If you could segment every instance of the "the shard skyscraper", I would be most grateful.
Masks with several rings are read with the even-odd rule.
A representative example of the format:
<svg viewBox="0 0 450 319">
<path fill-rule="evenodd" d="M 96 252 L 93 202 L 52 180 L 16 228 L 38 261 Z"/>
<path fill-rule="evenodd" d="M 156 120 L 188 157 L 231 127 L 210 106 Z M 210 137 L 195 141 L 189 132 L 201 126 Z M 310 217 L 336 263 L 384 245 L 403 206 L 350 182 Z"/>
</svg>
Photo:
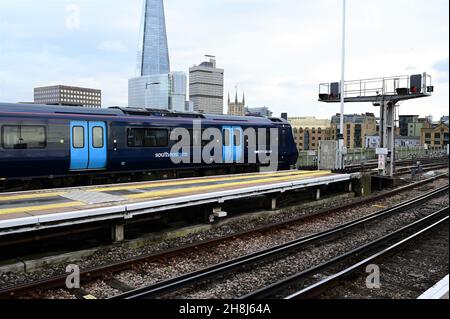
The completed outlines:
<svg viewBox="0 0 450 319">
<path fill-rule="evenodd" d="M 170 66 L 164 7 L 163 0 L 144 0 L 143 11 L 139 41 L 137 61 L 137 77 L 129 79 L 128 105 L 132 107 L 172 110 L 182 112 L 186 110 L 186 97 L 187 77 L 185 72 L 170 72 Z"/>
<path fill-rule="evenodd" d="M 170 73 L 170 67 L 168 46 L 164 7 L 163 0 L 146 0 L 144 3 L 144 8 L 141 23 L 141 30 L 140 34 L 137 60 L 138 74 L 136 75 L 143 76 L 161 74 L 166 74 Z"/>
</svg>

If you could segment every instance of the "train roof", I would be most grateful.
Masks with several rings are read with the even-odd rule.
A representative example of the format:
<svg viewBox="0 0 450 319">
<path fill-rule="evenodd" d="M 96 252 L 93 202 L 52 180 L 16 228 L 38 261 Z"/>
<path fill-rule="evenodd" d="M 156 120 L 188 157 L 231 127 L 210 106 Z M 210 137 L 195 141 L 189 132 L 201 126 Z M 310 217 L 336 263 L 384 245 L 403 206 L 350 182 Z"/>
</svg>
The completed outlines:
<svg viewBox="0 0 450 319">
<path fill-rule="evenodd" d="M 278 118 L 272 118 L 248 116 L 214 115 L 210 114 L 173 112 L 164 110 L 124 107 L 119 107 L 115 106 L 107 108 L 92 108 L 72 106 L 61 106 L 19 103 L 0 103 L 0 111 L 20 112 L 47 113 L 51 113 L 57 115 L 80 115 L 120 117 L 146 117 L 163 118 L 167 119 L 174 118 L 190 120 L 195 119 L 204 120 L 213 122 L 218 121 L 240 123 L 267 124 L 275 123 L 282 124 L 290 124 L 286 120 Z"/>
</svg>

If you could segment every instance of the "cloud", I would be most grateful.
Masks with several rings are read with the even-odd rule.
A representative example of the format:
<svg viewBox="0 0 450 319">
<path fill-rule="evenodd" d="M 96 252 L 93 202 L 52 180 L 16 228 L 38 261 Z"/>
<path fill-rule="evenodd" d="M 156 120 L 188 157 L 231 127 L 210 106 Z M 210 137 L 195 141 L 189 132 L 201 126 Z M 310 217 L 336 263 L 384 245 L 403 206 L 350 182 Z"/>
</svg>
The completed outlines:
<svg viewBox="0 0 450 319">
<path fill-rule="evenodd" d="M 449 58 L 446 59 L 437 61 L 432 65 L 433 69 L 439 72 L 444 72 L 448 73 L 449 71 Z"/>
<path fill-rule="evenodd" d="M 434 80 L 442 87 L 443 86 L 448 88 L 449 78 L 449 58 L 441 60 L 435 62 L 432 66 L 433 70 L 434 70 L 439 73 L 438 74 L 434 76 Z"/>
<path fill-rule="evenodd" d="M 248 103 L 253 106 L 267 105 L 277 114 L 287 112 L 293 116 L 313 116 L 327 118 L 339 111 L 339 105 L 323 105 L 317 101 L 318 83 L 335 81 L 340 78 L 340 1 L 332 0 L 311 1 L 305 0 L 219 0 L 166 0 L 165 5 L 171 63 L 173 71 L 187 71 L 190 66 L 202 62 L 204 53 L 216 55 L 218 66 L 225 69 L 225 95 L 229 91 L 233 94 L 235 85 L 245 92 Z M 2 4 L 0 26 L 0 101 L 32 100 L 32 88 L 38 84 L 65 83 L 98 87 L 102 89 L 104 105 L 127 105 L 127 78 L 134 76 L 142 5 L 142 0 L 117 0 L 110 2 L 103 0 L 42 0 L 37 3 L 27 0 L 3 1 Z M 348 2 L 347 79 L 358 79 L 427 72 L 432 73 L 437 90 L 433 97 L 405 103 L 399 112 L 423 114 L 432 112 L 436 118 L 447 112 L 449 103 L 448 64 L 449 49 L 449 0 L 414 1 L 413 7 L 409 0 L 367 0 Z M 67 17 L 66 7 L 73 2 L 80 5 L 80 29 L 65 29 Z M 377 111 L 367 104 L 354 104 L 346 106 L 349 112 Z M 408 32 L 397 32 L 401 26 L 411 26 Z M 421 21 L 421 27 L 417 27 L 417 21 Z"/>
<path fill-rule="evenodd" d="M 128 48 L 127 47 L 122 41 L 118 40 L 103 40 L 105 41 L 101 41 L 97 46 L 97 49 L 103 51 L 111 52 L 116 53 L 121 53 L 128 52 Z"/>
</svg>

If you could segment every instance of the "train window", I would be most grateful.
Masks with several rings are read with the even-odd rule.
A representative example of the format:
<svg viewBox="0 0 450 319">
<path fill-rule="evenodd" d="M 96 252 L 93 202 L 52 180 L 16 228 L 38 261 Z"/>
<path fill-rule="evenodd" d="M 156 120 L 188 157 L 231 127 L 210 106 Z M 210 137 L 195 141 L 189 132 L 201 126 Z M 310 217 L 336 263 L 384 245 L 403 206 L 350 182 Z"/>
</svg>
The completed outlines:
<svg viewBox="0 0 450 319">
<path fill-rule="evenodd" d="M 45 127 L 41 126 L 21 126 L 21 134 L 22 142 L 26 144 L 28 149 L 41 149 L 46 147 L 46 140 Z"/>
<path fill-rule="evenodd" d="M 234 145 L 238 147 L 242 146 L 241 145 L 241 131 L 239 129 L 235 129 L 234 132 Z"/>
<path fill-rule="evenodd" d="M 287 131 L 286 129 L 282 129 L 281 132 L 281 141 L 280 143 L 282 148 L 286 148 L 287 146 Z"/>
<path fill-rule="evenodd" d="M 222 132 L 224 132 L 223 137 L 223 146 L 227 147 L 230 146 L 230 131 L 227 129 L 226 129 Z"/>
<path fill-rule="evenodd" d="M 8 149 L 42 149 L 46 147 L 46 131 L 45 127 L 41 126 L 3 126 L 2 131 L 2 144 L 3 148 Z"/>
<path fill-rule="evenodd" d="M 2 142 L 3 148 L 8 149 L 13 149 L 18 148 L 15 146 L 19 145 L 19 141 L 20 135 L 19 130 L 19 126 L 3 126 L 2 131 Z"/>
<path fill-rule="evenodd" d="M 78 148 L 76 149 L 84 148 L 85 146 L 84 127 L 80 126 L 74 126 L 72 130 L 72 136 L 73 144 L 73 148 Z"/>
<path fill-rule="evenodd" d="M 94 127 L 93 130 L 92 135 L 93 133 L 93 147 L 96 148 L 103 148 L 104 146 L 104 135 L 103 128 L 101 127 Z"/>
<path fill-rule="evenodd" d="M 168 130 L 164 129 L 137 128 L 128 129 L 128 147 L 168 147 Z"/>
</svg>

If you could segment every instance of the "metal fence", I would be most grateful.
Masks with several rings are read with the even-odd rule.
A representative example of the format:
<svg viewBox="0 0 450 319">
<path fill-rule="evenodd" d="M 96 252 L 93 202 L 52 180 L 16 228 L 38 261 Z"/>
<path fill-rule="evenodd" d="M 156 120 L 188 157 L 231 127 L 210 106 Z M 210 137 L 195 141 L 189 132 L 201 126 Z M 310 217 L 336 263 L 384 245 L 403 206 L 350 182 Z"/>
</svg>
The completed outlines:
<svg viewBox="0 0 450 319">
<path fill-rule="evenodd" d="M 432 158 L 445 156 L 447 153 L 447 147 L 436 147 L 428 146 L 430 147 L 419 146 L 417 147 L 396 147 L 396 160 L 403 160 L 428 157 Z M 367 149 L 360 148 L 362 149 L 348 149 L 345 164 L 348 165 L 354 165 L 369 161 L 373 161 L 377 160 L 376 149 L 371 148 Z M 297 167 L 302 168 L 310 168 L 318 166 L 318 151 L 300 151 L 298 160 Z"/>
<path fill-rule="evenodd" d="M 346 165 L 357 164 L 368 161 L 377 159 L 376 150 L 374 149 L 364 149 L 360 148 L 362 149 L 349 149 L 347 150 L 347 154 L 345 162 Z"/>
<path fill-rule="evenodd" d="M 299 151 L 299 156 L 297 164 L 297 167 L 302 168 L 306 168 L 317 167 L 318 165 L 318 152 L 316 151 L 301 151 L 300 153 Z"/>
</svg>

